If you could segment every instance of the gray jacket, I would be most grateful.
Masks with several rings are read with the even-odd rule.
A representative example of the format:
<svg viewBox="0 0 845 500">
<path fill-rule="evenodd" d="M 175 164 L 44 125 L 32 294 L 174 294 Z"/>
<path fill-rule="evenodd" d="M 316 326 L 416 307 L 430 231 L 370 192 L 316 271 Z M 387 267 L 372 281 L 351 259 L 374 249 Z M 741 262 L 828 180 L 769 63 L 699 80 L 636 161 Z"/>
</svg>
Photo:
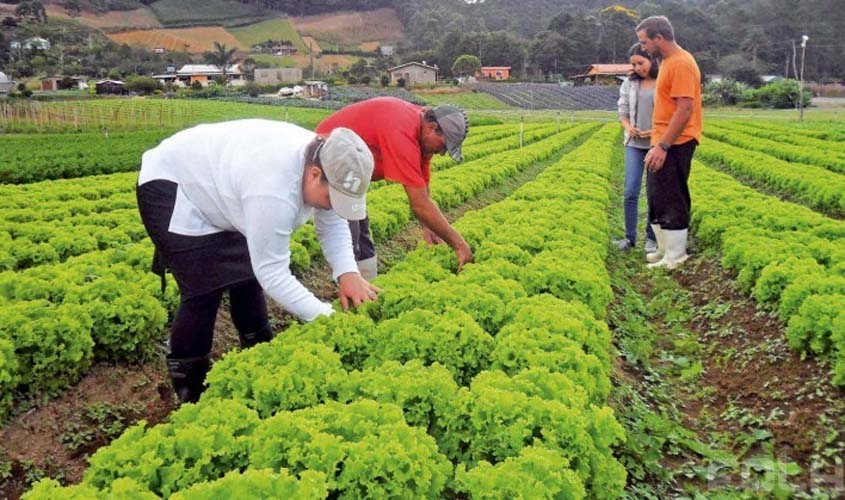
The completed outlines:
<svg viewBox="0 0 845 500">
<path fill-rule="evenodd" d="M 627 117 L 633 127 L 637 123 L 638 93 L 641 80 L 628 78 L 624 81 L 620 87 L 620 96 L 618 102 L 618 112 L 620 119 Z M 629 135 L 626 130 L 623 144 L 627 145 L 630 140 Z"/>
</svg>

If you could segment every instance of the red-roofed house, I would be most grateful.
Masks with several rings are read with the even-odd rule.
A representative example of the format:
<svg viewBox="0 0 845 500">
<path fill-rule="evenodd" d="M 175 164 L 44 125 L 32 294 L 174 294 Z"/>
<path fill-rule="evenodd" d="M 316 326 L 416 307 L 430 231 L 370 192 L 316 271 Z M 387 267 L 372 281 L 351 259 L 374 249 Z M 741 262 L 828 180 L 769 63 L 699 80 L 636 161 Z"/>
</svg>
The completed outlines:
<svg viewBox="0 0 845 500">
<path fill-rule="evenodd" d="M 511 67 L 486 66 L 482 66 L 480 72 L 476 72 L 476 78 L 480 79 L 497 80 L 505 80 L 510 78 L 510 73 Z"/>
<path fill-rule="evenodd" d="M 632 70 L 632 65 L 627 63 L 625 64 L 593 64 L 589 66 L 586 73 L 571 76 L 570 79 L 577 84 L 610 84 L 615 83 L 619 80 L 624 79 Z"/>
</svg>

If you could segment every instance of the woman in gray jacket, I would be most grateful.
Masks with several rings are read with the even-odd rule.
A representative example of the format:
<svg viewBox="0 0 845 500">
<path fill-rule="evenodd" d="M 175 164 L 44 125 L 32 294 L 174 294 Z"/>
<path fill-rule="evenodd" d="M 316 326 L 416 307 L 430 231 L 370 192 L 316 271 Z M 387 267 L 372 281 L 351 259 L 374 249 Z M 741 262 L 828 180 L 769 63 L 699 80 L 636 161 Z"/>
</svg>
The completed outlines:
<svg viewBox="0 0 845 500">
<path fill-rule="evenodd" d="M 638 202 L 641 189 L 645 157 L 650 147 L 650 142 L 655 85 L 659 65 L 657 61 L 637 43 L 629 51 L 630 61 L 633 67 L 628 79 L 621 85 L 618 106 L 619 117 L 625 132 L 624 140 L 625 150 L 624 213 L 625 223 L 625 238 L 616 242 L 620 250 L 625 251 L 635 247 L 638 215 Z M 655 236 L 649 224 L 646 224 L 646 252 L 656 251 L 657 246 Z"/>
</svg>

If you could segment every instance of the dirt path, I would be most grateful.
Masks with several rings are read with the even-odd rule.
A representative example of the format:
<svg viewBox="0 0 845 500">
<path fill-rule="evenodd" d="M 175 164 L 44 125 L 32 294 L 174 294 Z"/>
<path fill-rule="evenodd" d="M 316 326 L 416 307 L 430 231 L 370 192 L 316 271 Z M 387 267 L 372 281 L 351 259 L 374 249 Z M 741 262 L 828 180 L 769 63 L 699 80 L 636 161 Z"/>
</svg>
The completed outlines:
<svg viewBox="0 0 845 500">
<path fill-rule="evenodd" d="M 671 273 L 646 270 L 640 249 L 632 254 L 612 254 L 609 263 L 617 296 L 609 315 L 619 356 L 617 365 L 615 405 L 629 432 L 629 445 L 623 453 L 636 463 L 629 491 L 633 498 L 713 498 L 725 493 L 734 498 L 786 498 L 816 489 L 830 496 L 800 498 L 845 498 L 845 392 L 832 386 L 829 367 L 812 358 L 803 359 L 786 344 L 785 325 L 772 314 L 759 309 L 754 301 L 736 286 L 733 275 L 720 266 L 717 255 L 699 251 L 680 269 Z"/>
</svg>

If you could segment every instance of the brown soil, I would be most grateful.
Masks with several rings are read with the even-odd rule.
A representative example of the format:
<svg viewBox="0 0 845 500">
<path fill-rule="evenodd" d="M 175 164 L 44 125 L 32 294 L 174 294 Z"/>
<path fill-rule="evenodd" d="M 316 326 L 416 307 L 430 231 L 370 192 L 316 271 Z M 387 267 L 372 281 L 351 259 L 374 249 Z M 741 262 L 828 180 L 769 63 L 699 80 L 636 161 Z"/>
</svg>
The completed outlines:
<svg viewBox="0 0 845 500">
<path fill-rule="evenodd" d="M 772 315 L 758 309 L 752 299 L 737 289 L 731 275 L 711 258 L 696 258 L 689 261 L 681 271 L 673 273 L 672 278 L 689 293 L 695 308 L 716 304 L 730 304 L 730 309 L 722 316 L 699 313 L 684 326 L 696 335 L 702 347 L 701 359 L 704 369 L 697 388 L 684 390 L 682 410 L 686 417 L 685 426 L 702 434 L 712 430 L 734 436 L 751 428 L 763 427 L 773 434 L 774 451 L 781 461 L 798 463 L 804 472 L 799 478 L 799 483 L 808 479 L 814 453 L 820 451 L 831 428 L 845 429 L 845 394 L 830 384 L 831 376 L 828 369 L 813 358 L 803 359 L 787 345 L 784 325 Z M 736 408 L 741 408 L 739 414 L 755 417 L 741 422 Z M 752 448 L 751 455 L 760 450 Z"/>
</svg>

